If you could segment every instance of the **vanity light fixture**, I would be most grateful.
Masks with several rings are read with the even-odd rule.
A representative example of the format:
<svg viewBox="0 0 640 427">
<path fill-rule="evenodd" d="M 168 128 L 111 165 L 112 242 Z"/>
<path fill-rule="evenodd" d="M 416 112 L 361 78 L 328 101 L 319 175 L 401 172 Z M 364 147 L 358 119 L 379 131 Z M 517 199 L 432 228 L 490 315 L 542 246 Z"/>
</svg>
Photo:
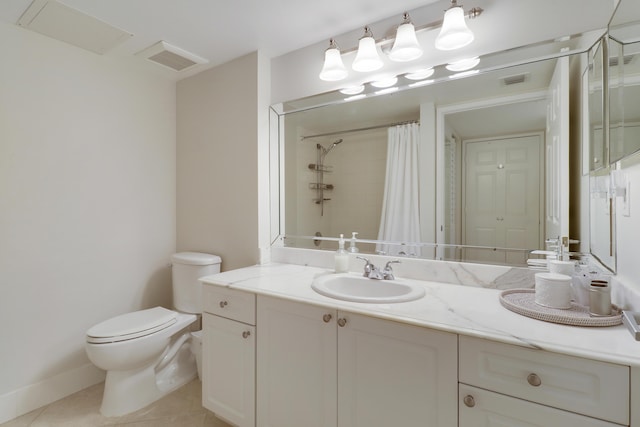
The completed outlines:
<svg viewBox="0 0 640 427">
<path fill-rule="evenodd" d="M 480 61 L 480 57 L 474 57 L 470 58 L 467 58 L 455 61 L 450 63 L 445 66 L 446 69 L 450 71 L 458 72 L 470 70 L 478 65 Z"/>
<path fill-rule="evenodd" d="M 465 23 L 465 15 L 462 6 L 457 4 L 457 0 L 451 0 L 451 6 L 445 13 L 441 30 L 435 41 L 435 47 L 440 50 L 452 50 L 461 48 L 469 44 L 474 40 L 474 36 Z"/>
<path fill-rule="evenodd" d="M 411 80 L 421 80 L 426 79 L 434 74 L 434 70 L 431 66 L 431 68 L 422 69 L 411 72 L 404 75 L 405 78 Z"/>
<path fill-rule="evenodd" d="M 397 28 L 395 40 L 388 56 L 392 61 L 401 62 L 407 62 L 417 59 L 422 56 L 423 50 L 417 40 L 415 28 L 410 18 L 408 13 L 405 12 L 403 16 L 403 23 Z"/>
<path fill-rule="evenodd" d="M 347 95 L 355 95 L 359 94 L 364 91 L 365 88 L 364 85 L 359 85 L 357 86 L 353 86 L 341 89 L 340 90 L 341 93 Z"/>
<path fill-rule="evenodd" d="M 342 61 L 340 51 L 334 39 L 330 39 L 329 46 L 325 51 L 325 55 L 324 64 L 319 76 L 320 79 L 326 81 L 337 81 L 342 80 L 348 76 L 348 72 Z"/>
<path fill-rule="evenodd" d="M 383 67 L 385 63 L 379 52 L 384 51 L 390 61 L 403 62 L 408 62 L 422 57 L 424 52 L 417 39 L 417 33 L 434 30 L 442 27 L 436 41 L 436 48 L 444 50 L 450 50 L 465 46 L 473 41 L 475 35 L 466 27 L 465 18 L 476 18 L 484 12 L 483 8 L 475 7 L 469 10 L 466 14 L 461 5 L 457 5 L 457 0 L 451 0 L 451 7 L 445 11 L 444 19 L 435 21 L 421 26 L 414 26 L 408 13 L 404 12 L 402 23 L 396 28 L 395 37 L 386 37 L 376 41 L 369 26 L 364 26 L 364 34 L 359 40 L 357 49 L 349 49 L 344 53 L 348 54 L 356 52 L 351 68 L 358 72 L 364 73 L 376 71 Z M 347 78 L 348 72 L 342 61 L 341 53 L 334 39 L 331 38 L 329 47 L 325 52 L 325 59 L 319 76 L 321 80 L 330 81 L 338 81 Z M 414 74 L 409 69 L 394 74 Z M 386 48 L 389 44 L 394 43 L 390 49 Z M 382 45 L 386 47 L 381 50 Z"/>
<path fill-rule="evenodd" d="M 398 79 L 398 78 L 394 76 L 392 77 L 387 77 L 379 78 L 376 80 L 369 83 L 374 87 L 379 88 L 387 88 L 393 86 L 397 83 Z"/>
<path fill-rule="evenodd" d="M 364 30 L 364 35 L 359 41 L 358 51 L 351 67 L 356 71 L 361 72 L 368 72 L 380 69 L 384 64 L 378 52 L 378 48 L 375 40 L 369 27 L 365 25 Z"/>
</svg>

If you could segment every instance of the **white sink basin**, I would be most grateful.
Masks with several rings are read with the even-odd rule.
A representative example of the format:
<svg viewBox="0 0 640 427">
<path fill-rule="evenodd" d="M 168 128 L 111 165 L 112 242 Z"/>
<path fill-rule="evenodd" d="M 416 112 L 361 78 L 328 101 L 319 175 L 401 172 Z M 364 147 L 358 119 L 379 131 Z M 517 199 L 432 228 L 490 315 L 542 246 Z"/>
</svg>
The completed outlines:
<svg viewBox="0 0 640 427">
<path fill-rule="evenodd" d="M 333 274 L 317 278 L 312 284 L 312 289 L 322 295 L 333 298 L 347 301 L 369 303 L 393 303 L 410 301 L 418 299 L 424 296 L 425 290 L 421 287 L 406 283 L 399 279 L 393 280 L 376 280 L 352 274 Z"/>
</svg>

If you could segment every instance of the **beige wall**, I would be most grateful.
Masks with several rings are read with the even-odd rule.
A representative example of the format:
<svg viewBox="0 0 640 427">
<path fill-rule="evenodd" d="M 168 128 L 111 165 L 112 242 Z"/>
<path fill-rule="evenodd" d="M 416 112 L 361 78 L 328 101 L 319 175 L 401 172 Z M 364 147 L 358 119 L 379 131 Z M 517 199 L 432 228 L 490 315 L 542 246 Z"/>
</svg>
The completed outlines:
<svg viewBox="0 0 640 427">
<path fill-rule="evenodd" d="M 259 263 L 258 235 L 258 53 L 253 53 L 178 82 L 177 90 L 177 251 L 199 251 L 216 254 L 222 257 L 222 270 L 228 270 Z"/>
<path fill-rule="evenodd" d="M 101 56 L 8 24 L 0 24 L 0 229 L 0 422 L 100 381 L 102 375 L 86 358 L 84 349 L 86 329 L 114 315 L 160 304 L 171 304 L 169 257 L 175 249 L 175 84 L 142 70 L 137 59 Z"/>
</svg>

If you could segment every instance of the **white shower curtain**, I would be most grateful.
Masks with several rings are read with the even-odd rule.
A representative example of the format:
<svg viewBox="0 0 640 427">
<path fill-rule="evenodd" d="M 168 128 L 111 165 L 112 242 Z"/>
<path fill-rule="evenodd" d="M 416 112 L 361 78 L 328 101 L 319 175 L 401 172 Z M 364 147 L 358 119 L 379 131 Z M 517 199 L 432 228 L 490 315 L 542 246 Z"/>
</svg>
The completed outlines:
<svg viewBox="0 0 640 427">
<path fill-rule="evenodd" d="M 403 253 L 410 256 L 420 254 L 420 247 L 410 244 L 419 242 L 421 238 L 419 216 L 419 184 L 418 161 L 419 135 L 419 124 L 412 123 L 388 128 L 388 140 L 385 187 L 380 225 L 378 236 L 378 240 L 406 243 L 402 246 L 396 245 L 377 244 L 376 250 L 392 255 Z"/>
</svg>

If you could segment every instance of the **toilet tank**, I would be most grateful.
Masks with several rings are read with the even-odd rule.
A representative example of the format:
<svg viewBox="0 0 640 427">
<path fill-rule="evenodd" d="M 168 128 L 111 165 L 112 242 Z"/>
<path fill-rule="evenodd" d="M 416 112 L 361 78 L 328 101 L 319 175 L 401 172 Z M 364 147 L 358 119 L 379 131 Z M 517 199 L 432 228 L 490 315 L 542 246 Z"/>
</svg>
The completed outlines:
<svg viewBox="0 0 640 427">
<path fill-rule="evenodd" d="M 220 272 L 221 257 L 215 255 L 193 252 L 182 252 L 174 254 L 171 258 L 172 266 L 172 276 L 173 304 L 176 310 L 186 313 L 192 313 L 197 314 L 202 313 L 202 284 L 198 279 L 202 277 Z"/>
</svg>

